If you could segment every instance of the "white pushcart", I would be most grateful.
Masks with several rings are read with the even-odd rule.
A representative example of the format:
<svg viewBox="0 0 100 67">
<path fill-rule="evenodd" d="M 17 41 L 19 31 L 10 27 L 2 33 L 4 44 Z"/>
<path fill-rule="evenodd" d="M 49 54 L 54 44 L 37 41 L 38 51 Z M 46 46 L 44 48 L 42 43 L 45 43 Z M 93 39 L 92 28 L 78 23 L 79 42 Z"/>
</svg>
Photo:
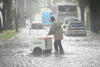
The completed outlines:
<svg viewBox="0 0 100 67">
<path fill-rule="evenodd" d="M 33 50 L 33 54 L 36 55 L 41 55 L 43 53 L 51 53 L 52 47 L 52 37 L 37 37 L 39 38 L 35 38 L 33 41 L 33 44 L 32 44 L 34 48 Z"/>
</svg>

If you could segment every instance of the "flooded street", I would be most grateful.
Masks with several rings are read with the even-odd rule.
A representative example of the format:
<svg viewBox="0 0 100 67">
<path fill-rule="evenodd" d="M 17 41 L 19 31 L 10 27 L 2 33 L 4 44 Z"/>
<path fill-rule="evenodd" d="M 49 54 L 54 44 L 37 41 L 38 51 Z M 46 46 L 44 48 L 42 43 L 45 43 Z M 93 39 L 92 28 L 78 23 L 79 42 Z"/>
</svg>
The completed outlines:
<svg viewBox="0 0 100 67">
<path fill-rule="evenodd" d="M 100 46 L 99 42 L 100 40 L 100 36 L 96 34 L 90 32 L 89 31 L 87 36 L 64 36 L 64 40 L 63 38 L 62 42 L 65 54 L 63 55 L 56 55 L 54 54 L 54 50 L 52 50 L 52 54 L 46 55 L 45 54 L 38 57 L 34 56 L 32 53 L 34 45 L 32 45 L 32 39 L 33 39 L 38 36 L 46 36 L 47 32 L 48 32 L 47 29 L 42 30 L 38 31 L 39 30 L 34 30 L 30 32 L 31 31 L 27 28 L 25 29 L 19 34 L 15 37 L 10 40 L 8 41 L 10 42 L 4 43 L 4 44 L 0 42 L 0 67 L 100 67 Z"/>
<path fill-rule="evenodd" d="M 100 0 L 0 0 L 0 67 L 100 67 L 100 6 Z M 82 35 L 80 36 L 70 36 L 72 35 Z"/>
</svg>

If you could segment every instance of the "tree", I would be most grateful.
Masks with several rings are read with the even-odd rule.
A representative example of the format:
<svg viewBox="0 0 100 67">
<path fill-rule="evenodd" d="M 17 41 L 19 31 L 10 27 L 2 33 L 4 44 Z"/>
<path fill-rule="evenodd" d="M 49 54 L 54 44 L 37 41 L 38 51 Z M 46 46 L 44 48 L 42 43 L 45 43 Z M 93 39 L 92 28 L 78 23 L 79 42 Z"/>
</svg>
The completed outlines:
<svg viewBox="0 0 100 67">
<path fill-rule="evenodd" d="M 11 16 L 12 12 L 11 14 L 12 10 L 11 11 L 12 7 L 12 0 L 3 0 L 3 8 L 2 12 L 3 16 L 3 30 L 12 29 L 12 14 Z"/>
<path fill-rule="evenodd" d="M 2 9 L 1 7 L 0 10 L 3 16 L 3 30 L 12 29 L 12 0 L 0 0 L 0 3 L 3 3 Z"/>
<path fill-rule="evenodd" d="M 78 0 L 79 5 L 81 13 L 81 22 L 84 23 L 85 23 L 85 19 L 83 18 L 85 18 L 84 14 L 85 16 L 85 9 L 87 4 L 87 0 Z"/>
<path fill-rule="evenodd" d="M 0 33 L 4 32 L 3 31 L 2 26 L 1 17 L 0 19 Z"/>
<path fill-rule="evenodd" d="M 0 17 L 0 33 L 4 32 L 3 31 L 1 19 Z M 2 8 L 0 6 L 0 10 L 2 14 Z M 0 3 L 2 3 L 2 0 L 0 0 Z"/>
<path fill-rule="evenodd" d="M 91 23 L 91 31 L 98 34 L 100 30 L 100 7 L 99 9 L 100 4 L 100 0 L 87 0 L 89 1 L 90 11 L 90 17 L 91 21 L 90 19 Z"/>
</svg>

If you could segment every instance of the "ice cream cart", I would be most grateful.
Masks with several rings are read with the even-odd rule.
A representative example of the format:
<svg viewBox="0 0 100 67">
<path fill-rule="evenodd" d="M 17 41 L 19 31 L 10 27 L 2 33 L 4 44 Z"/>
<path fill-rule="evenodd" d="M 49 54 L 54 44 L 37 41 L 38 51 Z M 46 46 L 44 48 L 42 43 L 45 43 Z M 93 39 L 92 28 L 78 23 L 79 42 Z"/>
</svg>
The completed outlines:
<svg viewBox="0 0 100 67">
<path fill-rule="evenodd" d="M 52 47 L 52 37 L 37 37 L 39 38 L 35 38 L 33 41 L 33 44 L 32 44 L 34 48 L 33 50 L 33 54 L 36 55 L 40 55 L 44 53 L 51 53 Z"/>
</svg>

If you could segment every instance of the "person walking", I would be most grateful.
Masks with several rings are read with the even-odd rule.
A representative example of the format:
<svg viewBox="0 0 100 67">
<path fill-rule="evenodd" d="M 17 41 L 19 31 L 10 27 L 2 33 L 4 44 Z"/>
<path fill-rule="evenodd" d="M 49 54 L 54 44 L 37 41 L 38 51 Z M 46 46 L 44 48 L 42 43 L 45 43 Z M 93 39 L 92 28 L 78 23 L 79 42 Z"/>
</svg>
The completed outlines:
<svg viewBox="0 0 100 67">
<path fill-rule="evenodd" d="M 52 16 L 50 19 L 52 23 L 51 28 L 50 26 L 50 30 L 48 34 L 49 35 L 54 35 L 54 43 L 55 53 L 61 52 L 60 53 L 60 54 L 64 54 L 64 53 L 61 41 L 63 38 L 63 31 L 61 27 L 60 23 L 55 20 L 55 17 Z"/>
</svg>

